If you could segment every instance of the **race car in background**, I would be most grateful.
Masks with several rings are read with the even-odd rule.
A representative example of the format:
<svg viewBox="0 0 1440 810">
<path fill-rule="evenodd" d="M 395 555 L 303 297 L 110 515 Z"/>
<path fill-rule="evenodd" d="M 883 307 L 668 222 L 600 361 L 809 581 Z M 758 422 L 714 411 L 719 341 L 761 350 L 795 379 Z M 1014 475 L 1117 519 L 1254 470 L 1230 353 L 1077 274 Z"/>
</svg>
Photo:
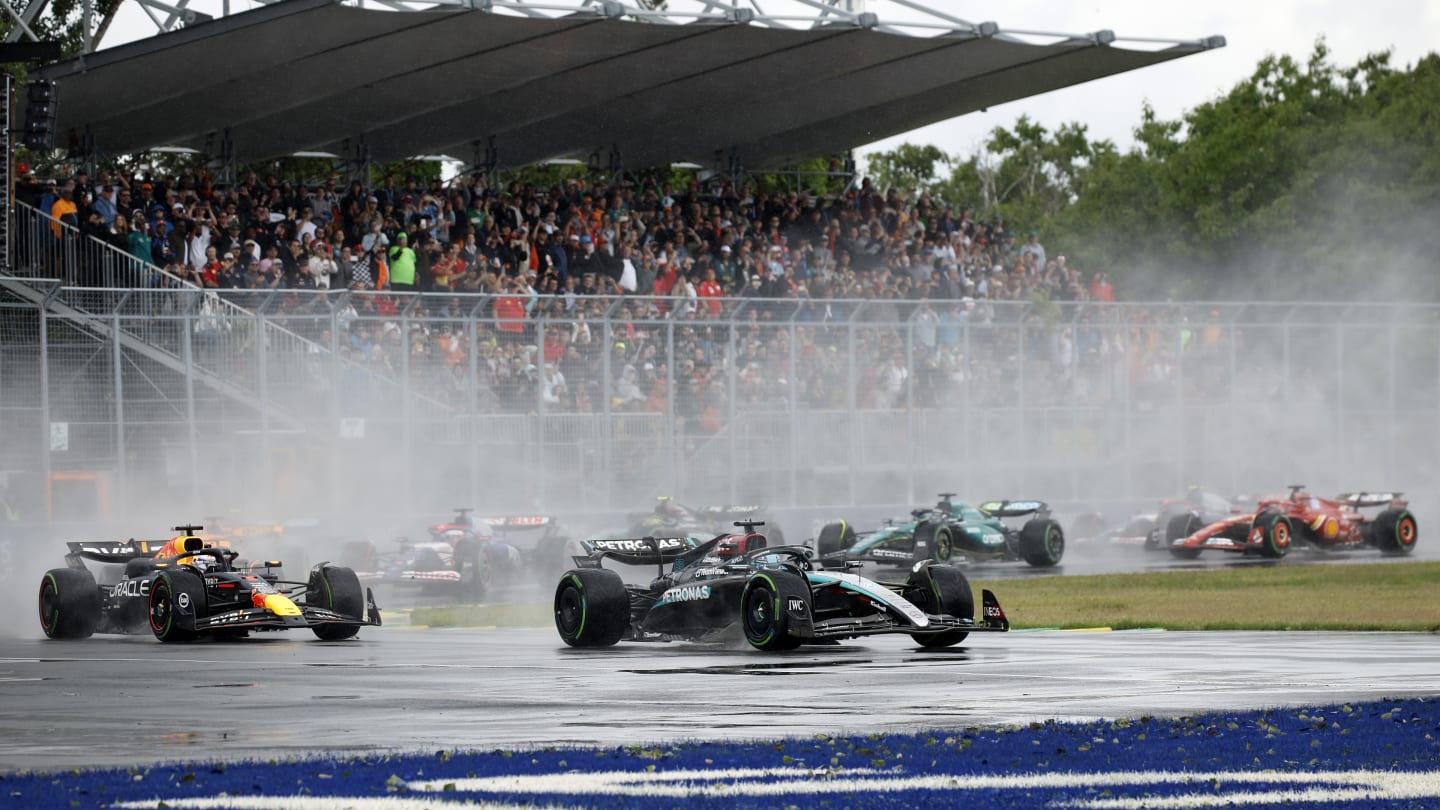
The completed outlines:
<svg viewBox="0 0 1440 810">
<path fill-rule="evenodd" d="M 918 561 L 933 560 L 939 562 L 993 560 L 1004 561 L 1023 560 L 1033 567 L 1054 567 L 1063 558 L 1066 538 L 1061 525 L 1050 517 L 1050 510 L 1044 502 L 1035 500 L 1013 500 L 989 501 L 976 506 L 954 501 L 955 493 L 942 493 L 936 507 L 913 509 L 909 521 L 891 522 L 875 531 L 857 532 L 848 521 L 833 521 L 822 526 L 813 542 L 816 552 L 824 563 L 868 562 L 886 565 L 908 566 Z M 1004 520 L 1032 516 L 1019 528 L 1008 525 Z"/>
<path fill-rule="evenodd" d="M 975 618 L 974 595 L 964 574 L 957 568 L 928 561 L 915 565 L 904 583 L 885 584 L 850 573 L 851 564 L 832 571 L 817 564 L 812 550 L 801 546 L 771 546 L 755 521 L 739 521 L 740 531 L 701 543 L 691 538 L 613 538 L 582 542 L 589 554 L 575 558 L 577 567 L 561 576 L 554 597 L 555 623 L 563 642 L 574 647 L 605 647 L 621 641 L 728 640 L 739 631 L 753 648 L 769 652 L 788 650 L 807 643 L 833 643 L 841 639 L 880 634 L 908 634 L 923 647 L 947 647 L 962 642 L 972 631 L 1004 632 L 1009 623 L 993 592 L 983 590 L 981 620 Z M 633 566 L 655 565 L 656 577 L 647 585 L 626 585 L 619 573 L 601 565 L 606 560 Z"/>
<path fill-rule="evenodd" d="M 1343 493 L 1333 500 L 1320 498 L 1305 492 L 1303 485 L 1290 485 L 1289 494 L 1260 499 L 1253 513 L 1231 515 L 1207 524 L 1196 514 L 1175 516 L 1166 527 L 1167 549 L 1177 558 L 1194 559 L 1204 551 L 1215 550 L 1254 555 L 1275 559 L 1283 558 L 1296 546 L 1328 551 L 1373 547 L 1388 555 L 1404 555 L 1412 552 L 1418 539 L 1418 524 L 1401 492 L 1363 492 Z M 1360 511 L 1361 509 L 1382 508 L 1372 519 Z"/>
<path fill-rule="evenodd" d="M 342 545 L 341 560 L 355 568 L 361 582 L 379 586 L 400 587 L 445 591 L 464 599 L 482 600 L 489 590 L 497 567 L 492 558 L 490 533 L 477 531 L 467 509 L 458 509 L 451 521 L 429 525 L 427 540 L 413 541 L 405 537 L 398 538 L 395 550 L 383 551 L 367 540 L 348 542 Z"/>
<path fill-rule="evenodd" d="M 783 544 L 783 532 L 773 519 L 766 516 L 764 507 L 753 505 L 716 505 L 692 507 L 681 504 L 671 498 L 662 496 L 650 512 L 633 513 L 629 516 L 626 528 L 612 535 L 624 537 L 662 536 L 666 537 L 689 536 L 708 538 L 728 532 L 736 521 L 752 521 L 766 523 L 768 535 L 774 544 Z"/>
<path fill-rule="evenodd" d="M 520 577 L 532 581 L 550 578 L 566 567 L 571 541 L 554 518 L 547 516 L 512 516 L 475 518 L 470 508 L 457 508 L 449 521 L 428 526 L 428 540 L 416 542 L 400 537 L 394 551 L 381 551 L 368 541 L 356 541 L 345 544 L 342 558 L 356 567 L 360 581 L 387 586 L 410 586 L 450 592 L 461 598 L 476 600 L 486 598 L 494 583 Z"/>
<path fill-rule="evenodd" d="M 235 638 L 256 631 L 308 628 L 322 641 L 352 638 L 362 626 L 381 624 L 372 593 L 364 591 L 352 570 L 322 562 L 311 569 L 306 581 L 289 581 L 279 578 L 280 561 L 241 562 L 237 551 L 209 544 L 196 534 L 200 526 L 178 526 L 179 535 L 168 541 L 69 542 L 65 567 L 48 570 L 41 580 L 38 603 L 40 624 L 47 637 L 58 639 L 87 638 L 95 633 L 134 634 L 149 632 L 162 642 L 188 641 L 203 637 Z M 101 574 L 99 580 L 85 563 L 97 565 Z"/>
<path fill-rule="evenodd" d="M 1095 512 L 1084 513 L 1075 519 L 1068 534 L 1072 543 L 1080 545 L 1138 546 L 1149 552 L 1167 548 L 1166 536 L 1167 528 L 1179 518 L 1193 514 L 1203 523 L 1207 524 L 1244 511 L 1237 505 L 1249 499 L 1243 498 L 1229 498 L 1192 486 L 1183 497 L 1161 499 L 1157 512 L 1134 514 L 1122 526 L 1110 527 L 1102 514 Z"/>
</svg>

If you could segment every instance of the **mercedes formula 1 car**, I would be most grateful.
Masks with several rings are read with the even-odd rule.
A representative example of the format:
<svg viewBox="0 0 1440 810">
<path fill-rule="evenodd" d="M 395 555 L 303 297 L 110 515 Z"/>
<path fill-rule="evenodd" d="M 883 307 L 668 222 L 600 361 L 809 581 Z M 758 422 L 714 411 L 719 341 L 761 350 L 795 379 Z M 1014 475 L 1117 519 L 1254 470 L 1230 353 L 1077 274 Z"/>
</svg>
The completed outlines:
<svg viewBox="0 0 1440 810">
<path fill-rule="evenodd" d="M 201 637 L 239 637 L 255 631 L 307 628 L 323 641 L 354 637 L 361 626 L 381 624 L 372 593 L 364 591 L 352 570 L 323 563 L 313 566 L 305 583 L 279 578 L 280 561 L 240 562 L 236 550 L 208 545 L 193 534 L 203 527 L 182 525 L 175 530 L 183 533 L 165 543 L 129 540 L 117 543 L 68 542 L 67 567 L 48 570 L 39 588 L 39 619 L 46 636 L 58 639 L 87 638 L 95 633 L 134 634 L 149 632 L 163 642 L 189 641 Z M 99 583 L 86 561 L 118 576 L 102 576 Z"/>
<path fill-rule="evenodd" d="M 626 528 L 620 533 L 620 537 L 638 537 L 645 536 L 668 537 L 690 536 L 707 538 L 729 531 L 735 521 L 751 521 L 768 523 L 767 535 L 778 545 L 784 542 L 783 534 L 774 521 L 767 521 L 763 507 L 752 505 L 716 505 L 696 507 L 685 506 L 668 497 L 659 497 L 652 512 L 631 514 Z"/>
<path fill-rule="evenodd" d="M 936 507 L 912 509 L 910 521 L 892 522 L 875 531 L 858 533 L 847 521 L 836 521 L 823 525 L 814 542 L 816 551 L 824 563 L 833 564 L 850 561 L 906 566 L 918 561 L 933 560 L 944 563 L 959 560 L 1023 560 L 1034 567 L 1054 567 L 1064 555 L 1065 537 L 1061 524 L 1050 518 L 1049 507 L 1042 501 L 989 501 L 976 506 L 953 501 L 954 493 L 942 493 Z M 1034 515 L 1018 529 L 1006 524 L 1003 520 Z"/>
<path fill-rule="evenodd" d="M 946 647 L 962 642 L 970 632 L 1008 630 L 1008 621 L 993 592 L 983 590 L 981 620 L 975 618 L 974 595 L 964 574 L 957 568 L 928 561 L 916 564 L 904 583 L 885 584 L 850 573 L 848 565 L 834 571 L 817 566 L 810 549 L 800 546 L 771 546 L 756 529 L 763 523 L 740 521 L 741 532 L 699 543 L 691 538 L 643 538 L 582 541 L 589 554 L 574 558 L 578 567 L 562 575 L 554 597 L 555 624 L 564 643 L 576 647 L 610 646 L 620 641 L 721 640 L 734 636 L 736 626 L 751 646 L 763 651 L 789 650 L 807 643 L 834 643 L 841 639 L 880 634 L 908 634 L 923 647 Z M 606 559 L 627 565 L 656 565 L 657 577 L 647 586 L 626 585 L 618 573 L 601 565 Z"/>
<path fill-rule="evenodd" d="M 1303 485 L 1291 485 L 1289 494 L 1260 499 L 1253 513 L 1232 515 L 1207 524 L 1195 513 L 1180 514 L 1171 519 L 1165 528 L 1167 546 L 1171 554 L 1181 559 L 1194 559 L 1207 550 L 1229 551 L 1276 559 L 1286 556 L 1296 543 L 1317 550 L 1347 550 L 1372 546 L 1389 555 L 1405 555 L 1412 551 L 1418 538 L 1417 521 L 1399 492 L 1358 492 L 1341 494 L 1334 500 L 1318 498 L 1304 491 Z M 1372 518 L 1366 516 L 1360 509 L 1384 507 Z"/>
</svg>

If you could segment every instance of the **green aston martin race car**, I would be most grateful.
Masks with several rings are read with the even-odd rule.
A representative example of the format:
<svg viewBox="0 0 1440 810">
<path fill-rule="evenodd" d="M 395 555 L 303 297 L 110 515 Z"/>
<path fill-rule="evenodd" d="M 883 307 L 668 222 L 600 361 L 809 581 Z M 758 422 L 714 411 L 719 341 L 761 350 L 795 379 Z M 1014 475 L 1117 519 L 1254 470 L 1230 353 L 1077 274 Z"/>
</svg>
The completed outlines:
<svg viewBox="0 0 1440 810">
<path fill-rule="evenodd" d="M 813 541 L 816 553 L 828 564 L 855 561 L 904 566 L 923 560 L 952 561 L 1023 560 L 1033 567 L 1053 567 L 1061 561 L 1065 546 L 1064 532 L 1059 522 L 1051 518 L 1048 504 L 1037 500 L 1010 500 L 988 501 L 975 506 L 954 501 L 955 493 L 942 493 L 936 507 L 912 509 L 910 520 L 891 521 L 875 531 L 857 532 L 847 520 L 825 523 Z M 1008 525 L 1004 520 L 1032 516 L 1018 528 Z"/>
</svg>

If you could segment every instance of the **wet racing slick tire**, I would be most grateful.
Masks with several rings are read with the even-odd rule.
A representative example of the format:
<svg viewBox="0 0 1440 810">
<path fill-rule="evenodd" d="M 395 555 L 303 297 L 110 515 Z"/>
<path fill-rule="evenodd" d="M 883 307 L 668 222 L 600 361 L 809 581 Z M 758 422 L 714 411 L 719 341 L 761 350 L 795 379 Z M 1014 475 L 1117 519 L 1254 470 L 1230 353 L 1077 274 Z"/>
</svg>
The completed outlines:
<svg viewBox="0 0 1440 810">
<path fill-rule="evenodd" d="M 601 647 L 614 645 L 623 637 L 628 627 L 630 616 L 630 597 L 618 572 L 603 569 L 573 569 L 562 575 L 553 600 L 556 628 L 565 644 L 574 647 Z"/>
<path fill-rule="evenodd" d="M 206 599 L 203 582 L 199 576 L 188 571 L 172 570 L 160 573 L 152 582 L 149 599 L 149 626 L 155 637 L 162 642 L 184 642 L 194 640 L 197 634 L 193 627 L 193 619 L 202 616 L 206 603 Z M 191 627 L 183 627 L 182 610 L 189 614 Z"/>
<path fill-rule="evenodd" d="M 355 571 L 346 567 L 325 565 L 312 570 L 308 579 L 305 600 L 307 605 L 325 608 L 345 616 L 361 619 L 365 617 L 365 600 L 363 590 Z M 341 640 L 353 637 L 359 632 L 360 625 L 320 624 L 311 629 L 320 640 Z"/>
<path fill-rule="evenodd" d="M 829 523 L 823 526 L 816 540 L 816 554 L 822 559 L 834 554 L 842 553 L 850 548 L 856 542 L 856 533 L 853 527 L 846 521 L 842 520 Z"/>
<path fill-rule="evenodd" d="M 40 585 L 38 607 L 41 626 L 47 637 L 55 639 L 81 639 L 93 635 L 101 619 L 101 595 L 93 576 L 87 569 L 58 568 L 47 571 Z"/>
<path fill-rule="evenodd" d="M 455 544 L 452 564 L 454 569 L 460 575 L 458 588 L 462 598 L 478 603 L 486 597 L 493 575 L 493 568 L 488 557 L 479 544 L 471 540 L 463 540 Z"/>
<path fill-rule="evenodd" d="M 803 599 L 805 613 L 810 613 L 811 594 L 808 583 L 803 577 L 785 570 L 767 570 L 753 574 L 744 587 L 741 600 L 741 623 L 746 640 L 756 649 L 769 652 L 790 650 L 799 646 L 804 639 L 790 633 L 788 605 L 790 599 Z"/>
<path fill-rule="evenodd" d="M 1203 550 L 1198 547 L 1190 547 L 1173 545 L 1175 541 L 1187 537 L 1203 528 L 1202 522 L 1198 516 L 1191 512 L 1172 516 L 1167 522 L 1165 528 L 1165 543 L 1172 556 L 1181 559 L 1197 559 Z"/>
<path fill-rule="evenodd" d="M 931 564 L 911 573 L 903 596 L 928 614 L 950 615 L 959 618 L 973 620 L 975 612 L 974 595 L 967 578 L 960 569 L 947 565 Z M 933 648 L 949 647 L 959 643 L 968 637 L 968 631 L 957 630 L 935 634 L 912 634 L 913 640 L 922 647 Z"/>
<path fill-rule="evenodd" d="M 1372 523 L 1369 532 L 1369 536 L 1374 545 L 1387 555 L 1400 555 L 1409 554 L 1414 548 L 1418 538 L 1418 525 L 1412 513 L 1407 509 L 1389 508 L 1379 514 Z"/>
<path fill-rule="evenodd" d="M 374 544 L 368 541 L 347 541 L 341 544 L 338 559 L 342 565 L 358 571 L 374 571 L 378 567 L 376 560 L 377 555 Z M 282 558 L 282 566 L 295 570 L 294 566 Z"/>
<path fill-rule="evenodd" d="M 1101 538 L 1106 533 L 1107 523 L 1099 512 L 1087 512 L 1078 516 L 1072 523 L 1069 535 L 1079 541 L 1092 540 Z"/>
<path fill-rule="evenodd" d="M 1036 518 L 1027 522 L 1021 529 L 1019 540 L 1020 554 L 1028 564 L 1035 567 L 1053 567 L 1061 561 L 1065 548 L 1065 541 L 1062 527 L 1057 521 L 1047 518 Z"/>
<path fill-rule="evenodd" d="M 947 525 L 941 522 L 927 521 L 916 526 L 913 539 L 915 550 L 914 560 L 932 560 L 947 564 L 953 557 L 955 552 L 954 531 Z M 925 544 L 925 553 L 921 556 L 920 549 L 921 543 Z"/>
<path fill-rule="evenodd" d="M 1257 515 L 1252 526 L 1261 529 L 1259 553 L 1264 557 L 1272 559 L 1283 558 L 1289 552 L 1293 538 L 1293 530 L 1290 520 L 1280 512 L 1268 511 Z"/>
</svg>

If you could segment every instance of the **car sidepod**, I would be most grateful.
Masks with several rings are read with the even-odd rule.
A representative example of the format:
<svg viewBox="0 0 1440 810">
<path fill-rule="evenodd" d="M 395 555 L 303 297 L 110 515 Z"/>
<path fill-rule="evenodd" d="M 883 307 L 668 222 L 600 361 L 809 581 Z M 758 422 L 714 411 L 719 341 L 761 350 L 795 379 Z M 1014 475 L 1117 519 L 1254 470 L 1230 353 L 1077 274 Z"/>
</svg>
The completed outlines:
<svg viewBox="0 0 1440 810">
<path fill-rule="evenodd" d="M 643 632 L 694 638 L 731 625 L 738 620 L 742 595 L 747 579 L 743 574 L 709 579 L 690 580 L 670 587 L 660 593 L 651 609 L 646 613 L 641 626 Z"/>
</svg>

